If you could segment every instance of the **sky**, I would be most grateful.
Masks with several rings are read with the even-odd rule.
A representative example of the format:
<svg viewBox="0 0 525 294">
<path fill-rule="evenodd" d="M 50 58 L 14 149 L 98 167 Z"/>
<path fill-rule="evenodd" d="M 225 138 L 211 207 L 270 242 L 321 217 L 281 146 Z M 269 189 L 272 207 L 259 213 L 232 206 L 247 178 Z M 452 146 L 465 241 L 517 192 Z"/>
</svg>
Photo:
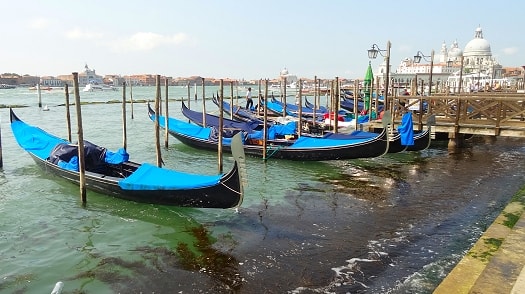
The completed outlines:
<svg viewBox="0 0 525 294">
<path fill-rule="evenodd" d="M 53 0 L 0 0 L 2 11 L 0 22 L 2 29 L 0 52 L 0 73 L 10 73 L 54 76 L 82 72 L 86 64 L 100 75 L 158 74 L 175 78 L 179 77 L 200 76 L 207 78 L 242 79 L 248 80 L 277 78 L 283 68 L 300 78 L 315 78 L 332 79 L 336 77 L 354 79 L 364 77 L 369 61 L 367 51 L 375 43 L 381 51 L 387 49 L 387 41 L 391 42 L 391 63 L 393 72 L 403 58 L 411 58 L 419 51 L 428 56 L 433 49 L 438 53 L 443 43 L 449 48 L 455 40 L 461 49 L 473 38 L 476 28 L 482 27 L 484 39 L 490 42 L 493 57 L 504 67 L 517 67 L 525 64 L 525 40 L 523 36 L 525 1 L 515 0 L 485 1 L 443 0 L 439 1 L 387 0 L 366 1 L 342 0 L 268 0 L 264 1 L 232 0 L 157 0 L 146 1 L 126 0 L 101 1 Z M 371 61 L 375 70 L 382 61 L 381 57 Z"/>
</svg>

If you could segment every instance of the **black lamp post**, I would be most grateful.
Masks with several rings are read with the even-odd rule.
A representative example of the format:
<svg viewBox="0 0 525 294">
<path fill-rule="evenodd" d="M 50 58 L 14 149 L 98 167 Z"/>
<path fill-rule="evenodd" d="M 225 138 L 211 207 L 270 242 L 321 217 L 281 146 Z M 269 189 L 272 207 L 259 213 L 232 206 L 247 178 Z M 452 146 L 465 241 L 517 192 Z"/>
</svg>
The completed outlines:
<svg viewBox="0 0 525 294">
<path fill-rule="evenodd" d="M 375 44 L 372 45 L 371 49 L 368 49 L 368 55 L 369 59 L 373 59 L 377 58 L 378 52 L 381 56 L 385 57 L 386 63 L 386 70 L 385 87 L 384 100 L 385 110 L 389 110 L 388 95 L 389 85 L 390 77 L 389 79 L 390 61 L 390 55 L 391 43 L 389 40 L 387 43 L 387 48 L 386 50 L 382 50 Z M 385 52 L 385 55 L 383 55 L 383 52 Z"/>
<path fill-rule="evenodd" d="M 426 56 L 420 51 L 418 51 L 416 55 L 414 57 L 414 63 L 420 63 L 420 62 L 422 58 L 428 61 L 430 61 L 430 66 L 429 85 L 429 96 L 431 96 L 432 88 L 433 67 L 434 55 L 434 50 L 432 50 L 430 56 Z M 429 58 L 430 58 L 430 60 L 426 59 Z"/>
</svg>

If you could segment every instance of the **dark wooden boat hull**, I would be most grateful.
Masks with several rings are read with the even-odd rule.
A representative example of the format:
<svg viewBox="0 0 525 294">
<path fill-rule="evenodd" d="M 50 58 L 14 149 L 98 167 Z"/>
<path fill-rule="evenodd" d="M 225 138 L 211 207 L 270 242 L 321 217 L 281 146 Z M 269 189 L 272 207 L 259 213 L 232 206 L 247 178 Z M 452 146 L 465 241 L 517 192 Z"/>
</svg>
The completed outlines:
<svg viewBox="0 0 525 294">
<path fill-rule="evenodd" d="M 177 190 L 123 190 L 118 184 L 118 178 L 107 177 L 101 174 L 86 172 L 85 175 L 86 188 L 99 193 L 122 199 L 145 203 L 185 207 L 206 208 L 228 208 L 237 207 L 242 201 L 241 194 L 231 190 L 231 187 L 240 187 L 240 182 L 237 165 L 235 162 L 235 167 L 228 173 L 223 176 L 220 185 L 207 187 L 199 189 Z M 79 185 L 79 173 L 64 169 L 48 161 L 41 160 L 40 158 L 29 153 L 35 162 L 45 171 Z"/>
<path fill-rule="evenodd" d="M 309 149 L 288 149 L 281 145 L 273 145 L 268 142 L 266 158 L 273 158 L 293 160 L 310 161 L 335 160 L 342 159 L 370 158 L 380 156 L 386 153 L 387 146 L 386 137 L 386 132 L 384 132 L 375 139 L 364 143 L 358 146 L 346 147 L 337 148 L 337 147 L 319 149 L 315 150 Z M 219 148 L 217 142 L 207 140 L 203 140 L 177 133 L 169 130 L 170 134 L 186 145 L 196 148 L 215 151 Z M 263 157 L 264 151 L 263 146 L 257 145 L 244 145 L 245 154 L 256 157 Z M 223 146 L 223 152 L 231 152 L 230 146 Z"/>
<path fill-rule="evenodd" d="M 266 151 L 266 158 L 273 158 L 306 161 L 314 161 L 365 158 L 377 157 L 383 155 L 387 152 L 389 143 L 387 139 L 387 133 L 385 128 L 380 134 L 364 141 L 351 144 L 317 147 L 313 148 L 309 147 L 302 148 L 290 147 L 294 141 L 280 140 L 268 140 Z M 218 140 L 214 140 L 206 138 L 202 138 L 175 131 L 169 127 L 168 132 L 184 144 L 199 149 L 218 151 Z M 265 155 L 263 146 L 258 144 L 244 144 L 243 148 L 246 155 L 261 157 Z M 148 114 L 151 120 L 155 121 L 155 113 L 148 105 Z M 231 147 L 228 145 L 223 145 L 221 149 L 225 152 L 231 152 Z"/>
<path fill-rule="evenodd" d="M 427 149 L 430 146 L 431 142 L 431 133 L 429 129 L 424 130 L 424 131 L 414 134 L 414 145 L 407 146 L 406 152 L 407 151 L 419 151 Z"/>
<path fill-rule="evenodd" d="M 388 153 L 398 153 L 406 150 L 407 148 L 407 146 L 401 144 L 401 135 L 398 133 L 394 133 L 396 134 L 391 134 L 389 137 L 390 141 L 389 144 Z"/>
</svg>

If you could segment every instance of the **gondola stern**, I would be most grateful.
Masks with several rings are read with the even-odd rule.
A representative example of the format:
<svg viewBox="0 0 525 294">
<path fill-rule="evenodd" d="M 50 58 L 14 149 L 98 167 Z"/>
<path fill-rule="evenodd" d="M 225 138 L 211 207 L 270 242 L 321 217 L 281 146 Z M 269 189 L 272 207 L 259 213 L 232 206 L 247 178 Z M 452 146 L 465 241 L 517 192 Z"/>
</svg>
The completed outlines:
<svg viewBox="0 0 525 294">
<path fill-rule="evenodd" d="M 21 119 L 16 115 L 11 107 L 9 108 L 10 112 L 10 122 L 12 123 L 16 121 L 21 121 Z"/>
</svg>

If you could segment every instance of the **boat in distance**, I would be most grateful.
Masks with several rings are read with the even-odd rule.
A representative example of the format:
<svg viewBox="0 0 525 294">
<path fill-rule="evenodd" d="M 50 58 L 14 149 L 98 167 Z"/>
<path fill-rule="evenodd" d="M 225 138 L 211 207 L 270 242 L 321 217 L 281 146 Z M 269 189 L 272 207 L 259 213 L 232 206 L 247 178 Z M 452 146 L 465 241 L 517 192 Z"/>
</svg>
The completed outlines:
<svg viewBox="0 0 525 294">
<path fill-rule="evenodd" d="M 268 136 L 265 155 L 263 136 L 264 130 L 243 134 L 243 146 L 245 154 L 257 157 L 277 158 L 290 160 L 311 161 L 365 158 L 381 156 L 388 151 L 388 144 L 386 128 L 379 134 L 357 131 L 353 132 L 351 136 L 345 134 L 343 139 L 338 137 L 338 134 L 331 133 L 322 137 L 306 136 L 307 135 L 291 138 L 275 136 L 276 131 L 272 134 L 273 128 L 282 126 L 273 126 L 268 129 Z M 168 116 L 168 132 L 184 144 L 196 148 L 217 151 L 219 142 L 218 136 L 222 135 L 222 148 L 224 152 L 231 152 L 231 138 L 225 136 L 215 127 L 204 127 Z M 166 117 L 156 114 L 148 103 L 148 114 L 153 123 L 158 116 L 160 128 L 166 128 Z"/>
<path fill-rule="evenodd" d="M 117 152 L 113 152 L 84 140 L 85 157 L 85 178 L 86 188 L 107 195 L 136 202 L 186 207 L 207 208 L 233 208 L 241 205 L 243 198 L 243 190 L 241 174 L 239 170 L 239 162 L 235 161 L 230 171 L 226 173 L 217 175 L 206 175 L 187 173 L 158 167 L 147 163 L 139 164 L 128 160 L 130 155 L 121 147 Z M 59 138 L 37 127 L 30 125 L 23 121 L 10 109 L 11 128 L 17 142 L 33 159 L 43 169 L 76 184 L 80 183 L 80 175 L 78 167 L 78 145 L 74 145 L 64 139 Z"/>
</svg>

